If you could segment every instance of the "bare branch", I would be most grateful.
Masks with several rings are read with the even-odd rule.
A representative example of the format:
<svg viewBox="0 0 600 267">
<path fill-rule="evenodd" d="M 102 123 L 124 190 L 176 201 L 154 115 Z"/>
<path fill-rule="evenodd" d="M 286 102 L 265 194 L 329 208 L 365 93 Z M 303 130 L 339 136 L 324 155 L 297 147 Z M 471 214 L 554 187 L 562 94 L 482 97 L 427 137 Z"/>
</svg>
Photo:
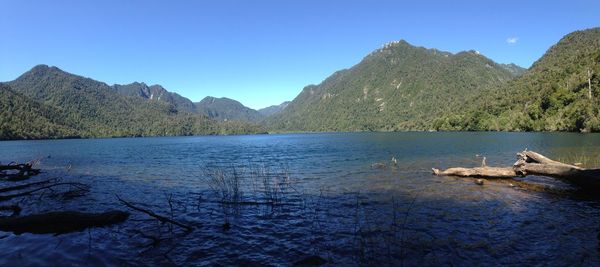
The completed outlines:
<svg viewBox="0 0 600 267">
<path fill-rule="evenodd" d="M 141 208 L 138 207 L 122 199 L 117 195 L 116 194 L 116 198 L 122 203 L 126 206 L 132 209 L 146 214 L 164 223 L 169 223 L 180 227 L 186 229 L 186 232 L 190 232 L 194 230 L 193 229 L 192 227 L 181 223 L 163 216 L 156 214 L 152 211 Z"/>
</svg>

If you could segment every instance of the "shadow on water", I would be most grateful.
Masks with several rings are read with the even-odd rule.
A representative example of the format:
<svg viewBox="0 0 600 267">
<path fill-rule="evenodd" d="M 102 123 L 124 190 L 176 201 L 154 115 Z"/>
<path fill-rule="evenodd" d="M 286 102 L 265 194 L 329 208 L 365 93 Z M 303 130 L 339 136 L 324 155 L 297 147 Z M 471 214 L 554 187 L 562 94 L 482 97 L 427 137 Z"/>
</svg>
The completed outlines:
<svg viewBox="0 0 600 267">
<path fill-rule="evenodd" d="M 571 191 L 567 194 L 557 194 L 512 187 L 503 182 L 490 181 L 483 186 L 476 185 L 469 179 L 426 177 L 414 178 L 396 173 L 392 170 L 379 170 L 371 173 L 368 178 L 380 186 L 356 191 L 322 187 L 315 191 L 298 193 L 294 192 L 281 197 L 281 205 L 248 205 L 222 204 L 219 197 L 210 189 L 189 191 L 182 189 L 168 191 L 158 194 L 149 186 L 124 186 L 105 182 L 119 177 L 81 177 L 90 182 L 94 189 L 90 195 L 71 203 L 36 203 L 34 211 L 57 209 L 81 208 L 91 211 L 120 207 L 112 193 L 123 192 L 148 208 L 195 226 L 193 233 L 184 235 L 141 214 L 134 213 L 129 221 L 120 225 L 57 236 L 24 234 L 20 235 L 7 234 L 3 239 L 2 261 L 7 264 L 24 263 L 59 264 L 65 262 L 85 264 L 187 264 L 195 262 L 230 265 L 270 263 L 275 264 L 287 264 L 310 258 L 337 265 L 420 265 L 475 264 L 484 262 L 536 264 L 546 262 L 561 264 L 579 263 L 598 264 L 597 247 L 597 235 L 598 202 Z M 397 186 L 398 178 L 407 182 L 406 186 Z M 428 179 L 429 183 L 417 184 L 416 179 Z M 161 242 L 156 244 L 147 236 L 153 236 Z M 223 226 L 225 221 L 231 225 L 227 230 Z"/>
</svg>

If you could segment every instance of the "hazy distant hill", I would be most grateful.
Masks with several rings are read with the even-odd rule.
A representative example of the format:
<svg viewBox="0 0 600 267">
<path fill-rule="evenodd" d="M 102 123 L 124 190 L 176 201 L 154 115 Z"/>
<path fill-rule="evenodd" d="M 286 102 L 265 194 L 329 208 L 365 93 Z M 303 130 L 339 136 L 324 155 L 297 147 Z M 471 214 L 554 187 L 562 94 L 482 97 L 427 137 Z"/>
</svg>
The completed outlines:
<svg viewBox="0 0 600 267">
<path fill-rule="evenodd" d="M 130 96 L 134 96 L 141 97 L 148 100 L 158 101 L 162 101 L 172 105 L 179 111 L 186 112 L 195 112 L 195 107 L 192 101 L 175 93 L 170 92 L 168 91 L 160 85 L 156 85 L 148 86 L 144 83 L 135 82 L 130 84 L 124 85 L 112 85 L 119 93 Z"/>
<path fill-rule="evenodd" d="M 194 103 L 189 99 L 168 91 L 159 85 L 148 86 L 144 83 L 135 82 L 127 85 L 113 85 L 116 91 L 124 95 L 143 98 L 148 101 L 158 101 L 170 104 L 179 112 L 183 112 L 201 114 L 218 121 L 237 121 L 253 123 L 257 123 L 262 120 L 264 116 L 260 113 L 250 108 L 246 107 L 239 102 L 235 100 L 227 98 L 223 98 L 207 97 L 199 102 Z"/>
<path fill-rule="evenodd" d="M 244 133 L 262 131 L 257 127 L 242 123 L 218 123 L 201 115 L 181 114 L 173 104 L 161 101 L 148 101 L 142 98 L 123 95 L 107 84 L 65 72 L 55 67 L 49 67 L 45 65 L 38 65 L 15 80 L 7 83 L 13 90 L 36 102 L 60 110 L 61 115 L 77 135 L 86 137 L 179 135 L 226 133 Z M 35 138 L 47 137 L 51 138 L 60 136 L 51 134 L 47 136 L 40 135 Z"/>
<path fill-rule="evenodd" d="M 241 121 L 257 123 L 262 120 L 264 116 L 255 110 L 247 107 L 235 100 L 227 98 L 217 98 L 209 96 L 203 99 L 199 102 L 195 103 L 196 111 L 199 113 L 207 115 L 210 118 L 219 121 Z"/>
<path fill-rule="evenodd" d="M 291 101 L 286 101 L 278 105 L 274 105 L 261 109 L 258 110 L 259 113 L 266 117 L 269 116 L 276 114 L 282 111 L 288 106 Z"/>
<path fill-rule="evenodd" d="M 500 65 L 481 55 L 477 51 L 461 52 L 456 54 L 413 46 L 404 41 L 390 43 L 366 56 L 361 62 L 349 69 L 338 71 L 318 85 L 309 85 L 280 113 L 267 118 L 267 123 L 271 129 L 282 131 L 365 131 L 424 130 L 430 129 L 436 119 L 448 113 L 460 110 L 466 101 L 476 96 L 481 92 L 486 92 L 512 79 L 515 75 L 513 71 L 508 71 L 505 66 Z"/>
<path fill-rule="evenodd" d="M 443 130 L 465 129 L 478 130 L 556 131 L 600 131 L 600 28 L 594 28 L 568 34 L 552 47 L 522 75 L 507 84 L 500 86 L 493 94 L 481 95 L 480 100 L 469 104 L 472 108 L 463 113 L 446 116 L 438 121 L 436 128 Z"/>
</svg>

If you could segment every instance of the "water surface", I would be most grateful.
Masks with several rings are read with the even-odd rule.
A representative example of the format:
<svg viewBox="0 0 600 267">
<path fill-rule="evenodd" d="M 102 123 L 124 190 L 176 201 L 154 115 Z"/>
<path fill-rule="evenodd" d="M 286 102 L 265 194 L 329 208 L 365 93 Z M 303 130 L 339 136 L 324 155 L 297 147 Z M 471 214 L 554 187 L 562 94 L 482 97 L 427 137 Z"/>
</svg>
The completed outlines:
<svg viewBox="0 0 600 267">
<path fill-rule="evenodd" d="M 333 265 L 389 264 L 426 265 L 455 264 L 519 264 L 600 265 L 597 235 L 599 231 L 600 201 L 577 193 L 559 194 L 525 189 L 502 182 L 489 181 L 483 186 L 476 185 L 472 179 L 432 176 L 429 169 L 456 166 L 478 166 L 481 159 L 475 155 L 487 156 L 487 165 L 511 165 L 515 160 L 515 153 L 527 148 L 559 159 L 592 162 L 600 155 L 600 135 L 563 133 L 348 133 L 101 139 L 77 140 L 11 141 L 0 142 L 0 159 L 2 163 L 40 159 L 39 167 L 46 171 L 39 178 L 56 177 L 90 184 L 93 190 L 87 195 L 66 202 L 41 195 L 24 199 L 19 204 L 24 207 L 23 214 L 65 209 L 88 211 L 127 210 L 116 199 L 115 194 L 157 212 L 194 226 L 196 230 L 186 235 L 132 211 L 133 216 L 124 224 L 56 236 L 44 235 L 0 233 L 0 265 L 46 265 L 50 264 L 127 265 L 167 264 L 184 265 L 251 265 L 255 264 L 288 265 L 311 256 L 318 256 Z M 253 168 L 269 169 L 274 174 L 289 173 L 289 184 L 278 205 L 222 205 L 219 196 L 208 186 L 207 167 L 219 166 L 225 170 L 234 166 L 249 177 Z M 566 184 L 544 177 L 527 177 L 525 181 L 560 189 L 572 189 Z M 243 200 L 258 200 L 251 184 L 247 182 Z M 152 247 L 142 233 L 165 239 L 159 244 Z M 385 163 L 387 168 L 374 168 L 373 163 Z M 390 166 L 392 157 L 398 160 L 397 166 Z M 227 222 L 231 229 L 222 228 Z"/>
</svg>

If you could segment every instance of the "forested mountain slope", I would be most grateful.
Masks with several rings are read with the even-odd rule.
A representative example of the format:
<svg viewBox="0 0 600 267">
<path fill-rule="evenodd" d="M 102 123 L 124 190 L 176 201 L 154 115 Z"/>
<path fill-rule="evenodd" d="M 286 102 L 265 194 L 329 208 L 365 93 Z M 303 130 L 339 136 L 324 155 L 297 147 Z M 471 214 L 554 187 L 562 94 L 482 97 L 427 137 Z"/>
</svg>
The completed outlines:
<svg viewBox="0 0 600 267">
<path fill-rule="evenodd" d="M 427 130 L 432 128 L 434 121 L 448 113 L 460 111 L 465 102 L 481 94 L 486 93 L 509 81 L 515 76 L 514 71 L 507 70 L 506 66 L 502 66 L 481 55 L 476 51 L 461 52 L 456 54 L 413 46 L 404 41 L 389 43 L 365 57 L 361 62 L 349 69 L 338 71 L 318 85 L 309 85 L 280 113 L 267 119 L 267 125 L 274 131 L 380 131 Z"/>
<path fill-rule="evenodd" d="M 488 94 L 483 95 L 467 104 L 468 109 L 463 112 L 446 116 L 438 120 L 434 127 L 440 130 L 499 130 L 522 131 L 600 131 L 600 28 L 594 28 L 568 34 L 552 47 L 522 75 Z"/>
<path fill-rule="evenodd" d="M 7 85 L 0 83 L 0 140 L 15 139 L 36 139 L 48 137 L 64 138 L 76 136 L 76 131 L 69 126 L 64 117 L 63 113 L 58 109 L 38 103 L 20 94 L 15 92 Z"/>
</svg>

